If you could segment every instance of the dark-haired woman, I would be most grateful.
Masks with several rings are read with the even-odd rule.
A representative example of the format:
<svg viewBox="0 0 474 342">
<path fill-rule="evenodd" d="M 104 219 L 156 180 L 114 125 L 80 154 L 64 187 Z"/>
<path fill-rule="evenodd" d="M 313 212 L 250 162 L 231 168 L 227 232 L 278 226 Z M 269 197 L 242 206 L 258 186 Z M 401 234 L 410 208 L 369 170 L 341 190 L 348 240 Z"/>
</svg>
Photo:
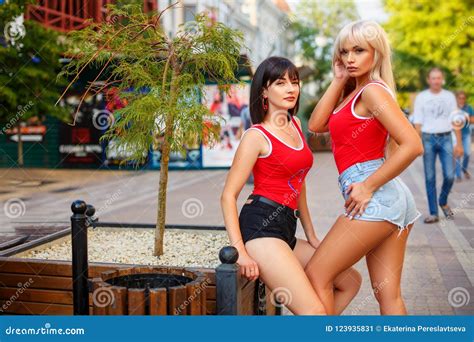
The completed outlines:
<svg viewBox="0 0 474 342">
<path fill-rule="evenodd" d="M 280 302 L 284 304 L 295 314 L 326 314 L 325 309 L 303 270 L 320 243 L 315 233 L 306 201 L 305 178 L 313 163 L 313 156 L 305 141 L 298 119 L 294 116 L 297 112 L 300 92 L 298 70 L 289 60 L 279 57 L 270 57 L 261 63 L 257 69 L 252 81 L 250 99 L 250 112 L 253 124 L 244 134 L 237 151 L 222 194 L 221 203 L 226 227 L 231 244 L 237 248 L 239 253 L 238 263 L 242 274 L 251 280 L 261 278 Z M 337 314 L 342 312 L 360 288 L 361 277 L 354 269 L 350 268 L 338 276 L 335 285 Z M 254 189 L 238 216 L 237 199 L 251 171 L 254 177 Z M 295 235 L 298 217 L 300 218 L 307 240 L 296 239 Z"/>
</svg>

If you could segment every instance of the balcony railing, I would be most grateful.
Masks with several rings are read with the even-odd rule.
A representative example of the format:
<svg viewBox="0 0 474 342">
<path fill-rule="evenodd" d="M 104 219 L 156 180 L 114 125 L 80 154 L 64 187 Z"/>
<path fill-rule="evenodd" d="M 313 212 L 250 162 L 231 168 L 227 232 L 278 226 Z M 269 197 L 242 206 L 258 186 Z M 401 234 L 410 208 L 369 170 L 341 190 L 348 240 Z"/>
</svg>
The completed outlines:
<svg viewBox="0 0 474 342">
<path fill-rule="evenodd" d="M 49 28 L 64 32 L 81 29 L 87 25 L 87 20 L 91 19 L 95 22 L 99 23 L 107 20 L 107 12 L 106 5 L 114 2 L 114 0 L 40 0 L 34 5 L 29 5 L 26 12 L 26 19 L 36 20 Z M 144 0 L 144 12 L 157 11 L 157 0 Z"/>
</svg>

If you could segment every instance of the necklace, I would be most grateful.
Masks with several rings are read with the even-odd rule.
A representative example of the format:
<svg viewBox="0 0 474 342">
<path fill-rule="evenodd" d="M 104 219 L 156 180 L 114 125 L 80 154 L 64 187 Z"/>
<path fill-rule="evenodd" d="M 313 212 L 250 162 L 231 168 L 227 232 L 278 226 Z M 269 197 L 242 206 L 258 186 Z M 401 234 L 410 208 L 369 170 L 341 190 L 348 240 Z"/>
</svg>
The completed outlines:
<svg viewBox="0 0 474 342">
<path fill-rule="evenodd" d="M 294 131 L 291 127 L 291 123 L 289 121 L 288 124 L 287 123 L 286 127 L 276 127 L 277 131 L 281 131 L 282 132 L 286 135 L 290 137 L 294 144 L 298 145 L 299 143 L 299 138 L 294 135 Z M 287 127 L 291 128 L 290 129 L 290 131 L 287 130 Z"/>
<path fill-rule="evenodd" d="M 291 121 L 287 121 L 285 118 L 285 125 L 281 125 L 279 124 L 274 128 L 272 124 L 271 123 L 267 123 L 269 127 L 273 128 L 271 130 L 281 131 L 282 132 L 286 135 L 290 137 L 294 144 L 298 145 L 299 144 L 299 140 L 297 136 L 294 135 L 294 131 L 291 127 Z M 290 131 L 287 130 L 287 127 L 291 128 L 290 129 Z"/>
<path fill-rule="evenodd" d="M 294 136 L 293 132 L 290 133 L 288 132 L 284 129 L 280 129 L 281 131 L 290 137 L 293 141 L 293 142 L 297 143 L 298 141 L 297 137 Z"/>
</svg>

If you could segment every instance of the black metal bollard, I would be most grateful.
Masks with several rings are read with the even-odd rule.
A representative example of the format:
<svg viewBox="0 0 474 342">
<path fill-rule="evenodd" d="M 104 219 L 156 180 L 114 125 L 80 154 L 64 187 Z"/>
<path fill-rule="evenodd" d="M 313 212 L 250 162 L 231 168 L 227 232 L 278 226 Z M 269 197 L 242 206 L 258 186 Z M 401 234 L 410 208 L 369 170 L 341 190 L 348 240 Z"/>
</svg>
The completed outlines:
<svg viewBox="0 0 474 342">
<path fill-rule="evenodd" d="M 237 263 L 238 257 L 238 252 L 236 248 L 231 246 L 221 248 L 219 255 L 219 259 L 223 263 L 216 268 L 216 309 L 217 315 L 238 315 L 241 311 L 241 290 L 239 284 L 239 267 Z"/>
<path fill-rule="evenodd" d="M 73 291 L 73 315 L 89 315 L 89 295 L 88 272 L 88 258 L 87 235 L 87 221 L 88 219 L 85 213 L 93 215 L 95 213 L 95 209 L 91 206 L 87 206 L 85 202 L 80 200 L 77 200 L 72 203 L 71 208 L 73 214 L 71 217 L 72 263 Z"/>
<path fill-rule="evenodd" d="M 98 218 L 94 217 L 95 211 L 96 213 L 95 207 L 89 204 L 86 205 L 87 208 L 85 214 L 87 217 L 86 224 L 87 226 L 91 226 L 94 228 L 96 228 L 96 223 L 98 222 Z"/>
</svg>

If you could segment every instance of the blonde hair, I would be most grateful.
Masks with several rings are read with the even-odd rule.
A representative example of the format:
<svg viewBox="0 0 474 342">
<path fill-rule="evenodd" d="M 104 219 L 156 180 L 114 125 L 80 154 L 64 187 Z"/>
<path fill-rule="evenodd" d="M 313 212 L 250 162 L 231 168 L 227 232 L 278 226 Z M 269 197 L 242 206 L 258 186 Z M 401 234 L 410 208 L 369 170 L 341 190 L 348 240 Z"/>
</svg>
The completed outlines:
<svg viewBox="0 0 474 342">
<path fill-rule="evenodd" d="M 369 79 L 383 82 L 396 94 L 396 88 L 393 75 L 391 59 L 391 50 L 388 38 L 386 33 L 380 25 L 374 21 L 368 20 L 359 20 L 350 23 L 343 27 L 335 40 L 333 56 L 333 65 L 337 60 L 341 60 L 341 50 L 348 39 L 353 41 L 361 47 L 367 47 L 369 44 L 374 50 L 374 61 L 371 69 Z M 353 79 L 352 82 L 347 82 L 354 84 Z"/>
</svg>

